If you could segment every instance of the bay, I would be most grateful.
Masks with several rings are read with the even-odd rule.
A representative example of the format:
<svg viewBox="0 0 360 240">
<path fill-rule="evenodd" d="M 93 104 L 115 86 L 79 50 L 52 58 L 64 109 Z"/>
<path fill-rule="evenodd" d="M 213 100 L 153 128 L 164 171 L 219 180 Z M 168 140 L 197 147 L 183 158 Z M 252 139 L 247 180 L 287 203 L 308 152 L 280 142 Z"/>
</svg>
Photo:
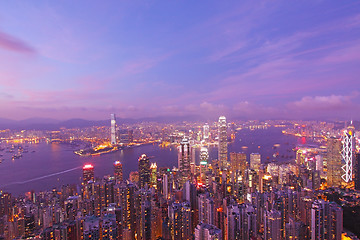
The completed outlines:
<svg viewBox="0 0 360 240">
<path fill-rule="evenodd" d="M 150 144 L 97 156 L 78 156 L 72 152 L 77 148 L 68 144 L 54 144 L 40 143 L 38 144 L 29 144 L 27 153 L 23 153 L 23 157 L 17 159 L 11 160 L 11 154 L 4 151 L 0 152 L 4 160 L 0 165 L 0 190 L 6 191 L 15 195 L 19 195 L 32 190 L 36 192 L 47 190 L 66 184 L 77 184 L 81 182 L 82 172 L 82 166 L 89 163 L 94 165 L 95 177 L 101 178 L 106 175 L 113 175 L 113 163 L 119 160 L 123 165 L 124 178 L 128 178 L 130 171 L 138 171 L 138 159 L 140 155 L 145 154 L 150 157 L 150 162 L 156 162 L 158 167 L 177 167 L 177 151 L 175 147 L 165 148 Z M 261 154 L 263 163 L 271 161 L 287 161 L 295 158 L 295 153 L 291 150 L 299 143 L 299 139 L 293 136 L 283 135 L 280 128 L 263 129 L 253 130 L 244 129 L 237 132 L 234 142 L 229 144 L 228 148 L 228 152 L 245 152 L 249 160 L 250 153 L 257 152 Z M 217 159 L 217 147 L 209 147 L 209 161 Z M 196 163 L 199 163 L 199 148 L 196 151 Z M 273 156 L 278 153 L 277 157 Z"/>
</svg>

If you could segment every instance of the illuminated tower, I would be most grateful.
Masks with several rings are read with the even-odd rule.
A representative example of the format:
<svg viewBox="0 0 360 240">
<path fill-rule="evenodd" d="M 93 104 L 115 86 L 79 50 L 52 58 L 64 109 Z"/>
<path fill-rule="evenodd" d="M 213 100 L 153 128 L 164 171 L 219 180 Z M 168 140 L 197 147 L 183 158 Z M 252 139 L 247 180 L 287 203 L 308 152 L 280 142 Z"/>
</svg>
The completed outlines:
<svg viewBox="0 0 360 240">
<path fill-rule="evenodd" d="M 115 145 L 117 143 L 116 140 L 116 119 L 115 114 L 111 114 L 111 136 L 110 140 L 111 144 Z"/>
<path fill-rule="evenodd" d="M 247 170 L 247 161 L 246 154 L 244 153 L 237 153 L 233 152 L 231 153 L 230 154 L 230 169 L 234 174 L 236 182 L 237 180 L 241 175 L 244 179 L 245 173 L 246 168 Z"/>
<path fill-rule="evenodd" d="M 93 165 L 89 164 L 86 164 L 83 168 L 83 182 L 86 183 L 91 180 L 94 181 L 94 169 Z"/>
<path fill-rule="evenodd" d="M 191 176 L 191 169 L 190 165 L 191 161 L 191 149 L 189 139 L 186 137 L 184 137 L 180 144 L 179 148 L 177 149 L 179 150 L 178 155 L 178 164 L 180 179 L 179 178 L 180 184 L 181 185 L 182 185 L 188 180 L 190 180 Z"/>
<path fill-rule="evenodd" d="M 218 157 L 219 165 L 221 169 L 222 170 L 227 168 L 227 152 L 228 154 L 227 145 L 227 126 L 226 119 L 224 116 L 220 116 L 219 118 L 218 129 Z"/>
<path fill-rule="evenodd" d="M 342 158 L 345 163 L 342 167 L 342 169 L 344 172 L 343 176 L 342 174 L 342 179 L 347 183 L 351 181 L 352 181 L 352 177 L 353 171 L 352 172 L 353 164 L 353 153 L 354 147 L 353 149 L 354 134 L 354 130 L 355 130 L 353 126 L 349 126 L 344 132 L 342 138 L 342 147 L 341 154 Z"/>
<path fill-rule="evenodd" d="M 144 188 L 145 186 L 150 184 L 150 164 L 149 159 L 144 153 L 139 159 L 139 188 Z"/>
<path fill-rule="evenodd" d="M 250 168 L 256 171 L 257 172 L 258 172 L 261 164 L 261 155 L 258 153 L 251 153 L 250 156 Z"/>
<path fill-rule="evenodd" d="M 207 174 L 206 176 L 208 169 L 208 157 L 209 159 L 208 149 L 205 147 L 201 147 L 200 154 L 200 175 L 201 183 L 206 184 L 207 184 Z"/>
<path fill-rule="evenodd" d="M 210 134 L 209 127 L 208 123 L 204 123 L 206 124 L 203 126 L 203 140 L 205 140 L 205 141 L 209 139 Z"/>
<path fill-rule="evenodd" d="M 157 165 L 156 163 L 152 163 L 150 167 L 151 175 L 150 181 L 151 185 L 152 186 L 156 188 L 157 182 Z"/>
<path fill-rule="evenodd" d="M 116 182 L 121 182 L 123 179 L 122 165 L 120 161 L 116 161 L 114 164 L 114 175 Z"/>
<path fill-rule="evenodd" d="M 339 139 L 335 138 L 329 138 L 327 141 L 327 183 L 328 187 L 340 187 L 341 185 L 341 152 L 341 142 Z"/>
</svg>

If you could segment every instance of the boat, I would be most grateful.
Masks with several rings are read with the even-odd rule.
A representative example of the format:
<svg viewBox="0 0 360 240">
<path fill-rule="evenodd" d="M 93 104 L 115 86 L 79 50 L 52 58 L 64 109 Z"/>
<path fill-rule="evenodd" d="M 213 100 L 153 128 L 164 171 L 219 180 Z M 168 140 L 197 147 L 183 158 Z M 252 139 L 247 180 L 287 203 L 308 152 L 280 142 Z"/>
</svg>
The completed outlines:
<svg viewBox="0 0 360 240">
<path fill-rule="evenodd" d="M 23 156 L 19 153 L 17 154 L 16 154 L 12 156 L 12 160 L 21 158 Z"/>
</svg>

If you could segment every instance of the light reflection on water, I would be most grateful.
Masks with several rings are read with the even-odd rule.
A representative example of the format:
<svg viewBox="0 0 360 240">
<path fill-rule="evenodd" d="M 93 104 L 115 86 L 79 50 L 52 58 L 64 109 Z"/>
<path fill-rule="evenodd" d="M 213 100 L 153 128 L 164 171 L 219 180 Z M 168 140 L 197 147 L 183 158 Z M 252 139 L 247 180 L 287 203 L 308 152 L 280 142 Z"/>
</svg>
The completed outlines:
<svg viewBox="0 0 360 240">
<path fill-rule="evenodd" d="M 113 173 L 113 163 L 119 159 L 123 165 L 124 177 L 128 178 L 129 172 L 138 170 L 138 157 L 143 153 L 153 157 L 149 160 L 157 162 L 158 167 L 170 167 L 177 166 L 177 152 L 175 148 L 161 148 L 156 145 L 146 145 L 103 155 L 80 157 L 72 152 L 77 149 L 74 146 L 65 144 L 52 144 L 41 143 L 37 144 L 28 145 L 29 153 L 23 153 L 23 157 L 12 161 L 11 158 L 12 153 L 1 152 L 3 161 L 0 165 L 0 189 L 17 195 L 32 190 L 39 191 L 46 190 L 66 184 L 73 184 L 80 183 L 80 178 L 82 175 L 82 166 L 86 163 L 94 164 L 96 177 L 102 177 Z M 262 162 L 266 161 L 268 156 L 270 161 L 274 159 L 272 156 L 274 152 L 279 152 L 279 157 L 274 160 L 279 161 L 286 161 L 296 156 L 291 150 L 298 142 L 296 137 L 283 135 L 280 128 L 272 128 L 267 130 L 259 130 L 251 131 L 245 129 L 238 132 L 234 143 L 229 144 L 229 152 L 244 152 L 248 155 L 253 152 L 259 152 L 262 156 Z M 209 150 L 209 157 L 210 161 L 217 158 L 217 148 L 212 146 Z M 196 162 L 199 163 L 199 148 L 196 151 Z M 281 144 L 275 149 L 273 148 L 274 144 Z"/>
</svg>

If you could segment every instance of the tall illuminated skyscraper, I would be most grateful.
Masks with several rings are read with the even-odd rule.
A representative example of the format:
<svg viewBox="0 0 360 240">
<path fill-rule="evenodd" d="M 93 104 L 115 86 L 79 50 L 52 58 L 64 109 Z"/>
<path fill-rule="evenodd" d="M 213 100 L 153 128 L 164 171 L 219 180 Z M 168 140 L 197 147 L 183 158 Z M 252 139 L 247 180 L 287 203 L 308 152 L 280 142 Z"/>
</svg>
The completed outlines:
<svg viewBox="0 0 360 240">
<path fill-rule="evenodd" d="M 157 164 L 155 163 L 151 163 L 150 168 L 151 173 L 150 180 L 151 186 L 155 187 L 156 189 L 157 181 Z"/>
<path fill-rule="evenodd" d="M 231 152 L 230 155 L 230 170 L 234 173 L 236 181 L 239 176 L 242 176 L 244 179 L 245 173 L 246 168 L 247 170 L 247 158 L 246 154 L 242 152 L 240 153 Z"/>
<path fill-rule="evenodd" d="M 86 183 L 91 180 L 94 181 L 94 169 L 93 165 L 89 164 L 86 164 L 83 168 L 83 182 Z"/>
<path fill-rule="evenodd" d="M 353 145 L 354 139 L 354 134 L 355 130 L 353 126 L 350 125 L 344 132 L 342 138 L 342 146 L 341 155 L 343 160 L 345 164 L 342 167 L 343 172 L 342 179 L 347 183 L 351 181 L 352 181 L 353 167 L 353 153 L 354 149 Z"/>
<path fill-rule="evenodd" d="M 207 184 L 207 174 L 206 176 L 208 169 L 208 157 L 209 159 L 208 149 L 205 147 L 201 147 L 200 154 L 200 177 L 201 181 L 203 184 Z"/>
<path fill-rule="evenodd" d="M 121 182 L 123 180 L 123 176 L 122 165 L 120 161 L 116 161 L 114 164 L 114 175 L 116 182 Z"/>
<path fill-rule="evenodd" d="M 178 165 L 180 176 L 180 180 L 179 178 L 180 184 L 181 185 L 182 185 L 188 180 L 190 180 L 191 176 L 191 169 L 190 165 L 191 161 L 191 149 L 189 139 L 186 137 L 184 137 L 180 144 L 179 148 L 178 149 Z"/>
<path fill-rule="evenodd" d="M 327 141 L 327 183 L 328 187 L 340 187 L 341 185 L 341 142 L 339 139 L 335 138 L 329 138 Z"/>
<path fill-rule="evenodd" d="M 261 155 L 258 153 L 251 153 L 250 156 L 250 168 L 256 171 L 257 172 L 258 172 L 261 164 Z"/>
<path fill-rule="evenodd" d="M 228 160 L 227 153 L 228 155 L 227 142 L 227 125 L 225 116 L 221 116 L 219 117 L 218 128 L 218 158 L 220 169 L 226 169 L 228 164 Z"/>
<path fill-rule="evenodd" d="M 209 139 L 210 133 L 209 127 L 208 123 L 204 123 L 206 124 L 203 126 L 203 140 L 205 140 L 205 141 Z"/>
<path fill-rule="evenodd" d="M 144 188 L 145 186 L 150 184 L 150 164 L 149 159 L 144 153 L 139 159 L 139 188 Z"/>
<path fill-rule="evenodd" d="M 116 118 L 115 114 L 111 114 L 111 133 L 110 140 L 111 144 L 115 145 L 117 143 L 116 140 Z"/>
</svg>

